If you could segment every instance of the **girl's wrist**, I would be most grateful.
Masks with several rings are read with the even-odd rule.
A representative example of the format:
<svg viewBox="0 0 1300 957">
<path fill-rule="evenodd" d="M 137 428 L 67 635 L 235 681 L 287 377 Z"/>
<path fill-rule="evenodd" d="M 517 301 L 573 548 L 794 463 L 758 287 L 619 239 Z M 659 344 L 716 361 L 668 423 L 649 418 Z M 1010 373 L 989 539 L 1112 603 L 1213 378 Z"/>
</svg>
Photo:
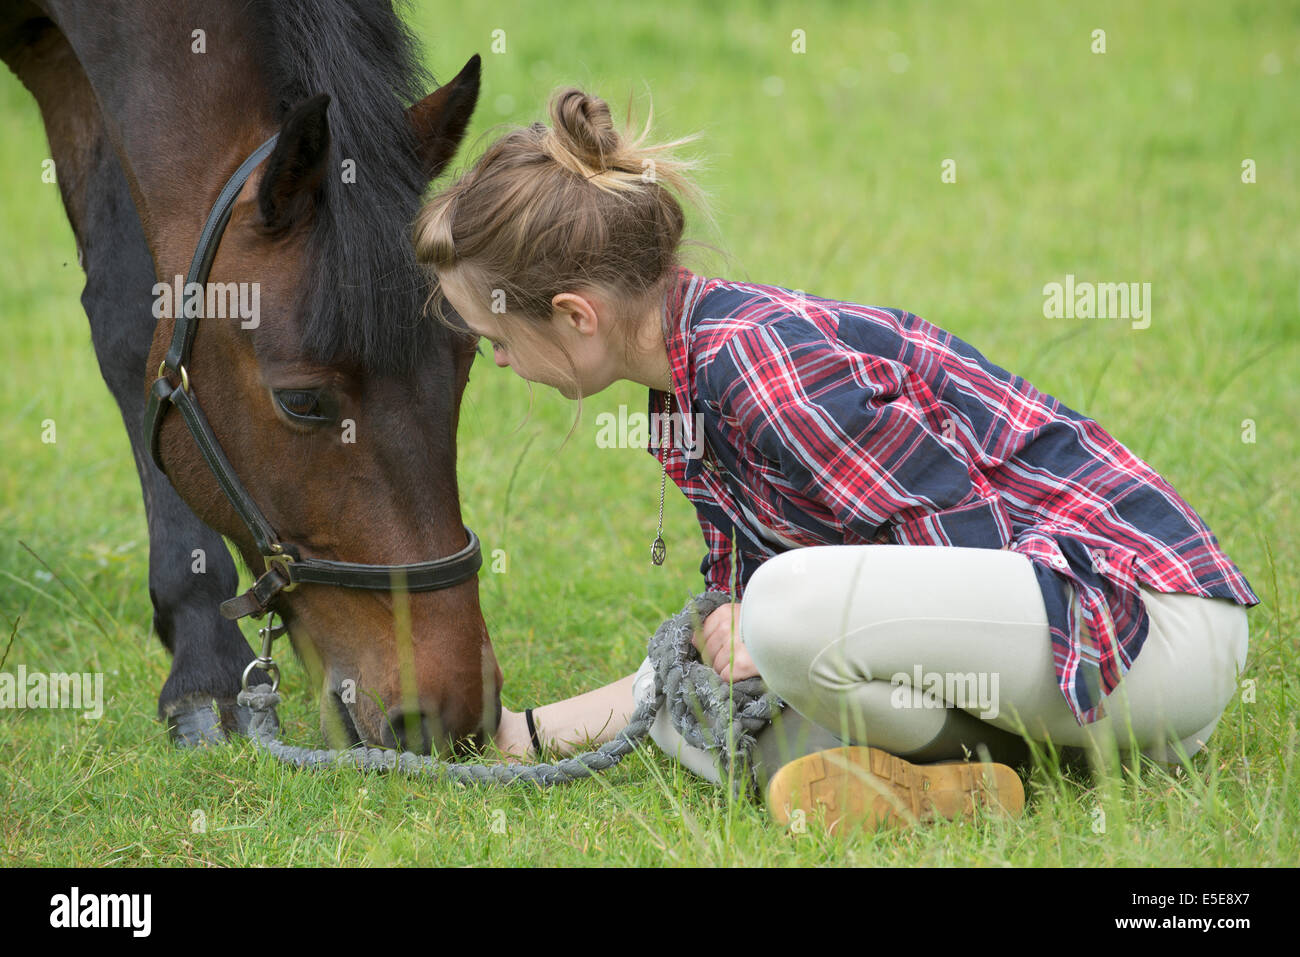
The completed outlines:
<svg viewBox="0 0 1300 957">
<path fill-rule="evenodd" d="M 535 758 L 536 756 L 531 747 L 525 717 L 522 712 L 513 712 L 503 707 L 495 741 L 499 749 L 505 753 L 520 758 Z"/>
</svg>

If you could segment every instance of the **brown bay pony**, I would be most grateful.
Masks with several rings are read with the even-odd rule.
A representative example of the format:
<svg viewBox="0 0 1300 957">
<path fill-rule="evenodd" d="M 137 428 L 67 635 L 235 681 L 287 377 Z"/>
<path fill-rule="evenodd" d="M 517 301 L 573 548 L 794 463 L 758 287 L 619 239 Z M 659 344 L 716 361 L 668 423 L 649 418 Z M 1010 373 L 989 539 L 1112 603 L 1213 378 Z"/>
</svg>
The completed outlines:
<svg viewBox="0 0 1300 957">
<path fill-rule="evenodd" d="M 158 376 L 176 320 L 166 292 L 189 267 L 207 213 L 233 171 L 261 144 L 278 132 L 277 144 L 240 191 L 211 267 L 210 282 L 254 292 L 239 301 L 257 313 L 199 321 L 185 375 L 236 475 L 280 537 L 309 559 L 383 565 L 425 562 L 466 548 L 455 473 L 456 423 L 473 353 L 471 345 L 423 315 L 429 285 L 412 258 L 409 227 L 424 190 L 455 154 L 478 98 L 479 57 L 431 95 L 408 30 L 387 3 L 290 0 L 0 0 L 0 55 L 38 102 L 86 282 L 82 297 L 101 371 L 122 412 L 143 490 L 150 540 L 149 583 L 156 632 L 173 657 L 158 709 L 178 745 L 221 741 L 248 719 L 234 699 L 252 652 L 235 624 L 218 616 L 218 605 L 237 591 L 237 573 L 222 540 L 227 537 L 256 576 L 266 562 L 175 411 L 162 422 L 155 465 L 143 416 L 148 388 Z M 496 729 L 502 679 L 479 608 L 477 579 L 411 594 L 303 583 L 273 600 L 297 651 L 320 684 L 322 721 L 368 743 L 427 751 L 467 738 L 481 742 Z"/>
</svg>

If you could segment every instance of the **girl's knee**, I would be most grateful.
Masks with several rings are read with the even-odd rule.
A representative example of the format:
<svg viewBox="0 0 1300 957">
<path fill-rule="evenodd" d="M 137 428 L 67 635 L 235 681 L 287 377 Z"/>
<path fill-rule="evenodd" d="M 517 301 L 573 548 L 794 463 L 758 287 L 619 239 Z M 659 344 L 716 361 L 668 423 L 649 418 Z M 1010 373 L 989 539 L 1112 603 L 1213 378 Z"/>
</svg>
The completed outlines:
<svg viewBox="0 0 1300 957">
<path fill-rule="evenodd" d="M 769 672 L 780 672 L 786 664 L 801 622 L 808 622 L 807 588 L 798 588 L 798 582 L 802 569 L 797 550 L 780 554 L 762 564 L 752 576 L 741 600 L 740 624 L 741 638 L 759 670 L 771 683 Z"/>
<path fill-rule="evenodd" d="M 680 763 L 695 774 L 717 784 L 721 783 L 721 778 L 713 757 L 708 753 L 691 746 L 672 725 L 668 706 L 664 706 L 659 711 L 649 731 L 650 737 L 663 752 Z"/>
</svg>

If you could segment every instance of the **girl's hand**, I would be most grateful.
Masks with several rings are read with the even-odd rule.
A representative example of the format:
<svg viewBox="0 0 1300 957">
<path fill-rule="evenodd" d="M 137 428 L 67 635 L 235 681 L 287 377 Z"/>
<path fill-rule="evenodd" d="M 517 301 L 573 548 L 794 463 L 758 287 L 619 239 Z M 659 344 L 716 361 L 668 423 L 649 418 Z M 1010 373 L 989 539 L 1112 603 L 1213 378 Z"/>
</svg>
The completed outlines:
<svg viewBox="0 0 1300 957">
<path fill-rule="evenodd" d="M 711 665 L 720 677 L 729 682 L 733 682 L 760 675 L 739 634 L 740 621 L 740 602 L 734 602 L 721 605 L 707 617 L 694 637 L 694 644 L 700 652 L 703 661 Z"/>
</svg>

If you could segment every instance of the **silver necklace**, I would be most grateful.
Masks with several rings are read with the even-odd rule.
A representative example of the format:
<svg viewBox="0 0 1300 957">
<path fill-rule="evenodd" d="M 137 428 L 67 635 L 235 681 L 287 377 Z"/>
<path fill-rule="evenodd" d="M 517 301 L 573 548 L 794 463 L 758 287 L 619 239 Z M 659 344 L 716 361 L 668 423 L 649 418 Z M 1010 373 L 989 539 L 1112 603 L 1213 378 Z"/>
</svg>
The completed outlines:
<svg viewBox="0 0 1300 957">
<path fill-rule="evenodd" d="M 651 546 L 651 561 L 653 565 L 660 566 L 664 563 L 666 556 L 666 546 L 662 537 L 663 514 L 666 485 L 666 451 L 671 433 L 671 418 L 673 393 L 669 391 L 666 398 L 666 412 L 664 422 L 664 435 L 661 441 L 660 455 L 663 467 L 661 479 L 661 489 L 657 535 Z"/>
</svg>

